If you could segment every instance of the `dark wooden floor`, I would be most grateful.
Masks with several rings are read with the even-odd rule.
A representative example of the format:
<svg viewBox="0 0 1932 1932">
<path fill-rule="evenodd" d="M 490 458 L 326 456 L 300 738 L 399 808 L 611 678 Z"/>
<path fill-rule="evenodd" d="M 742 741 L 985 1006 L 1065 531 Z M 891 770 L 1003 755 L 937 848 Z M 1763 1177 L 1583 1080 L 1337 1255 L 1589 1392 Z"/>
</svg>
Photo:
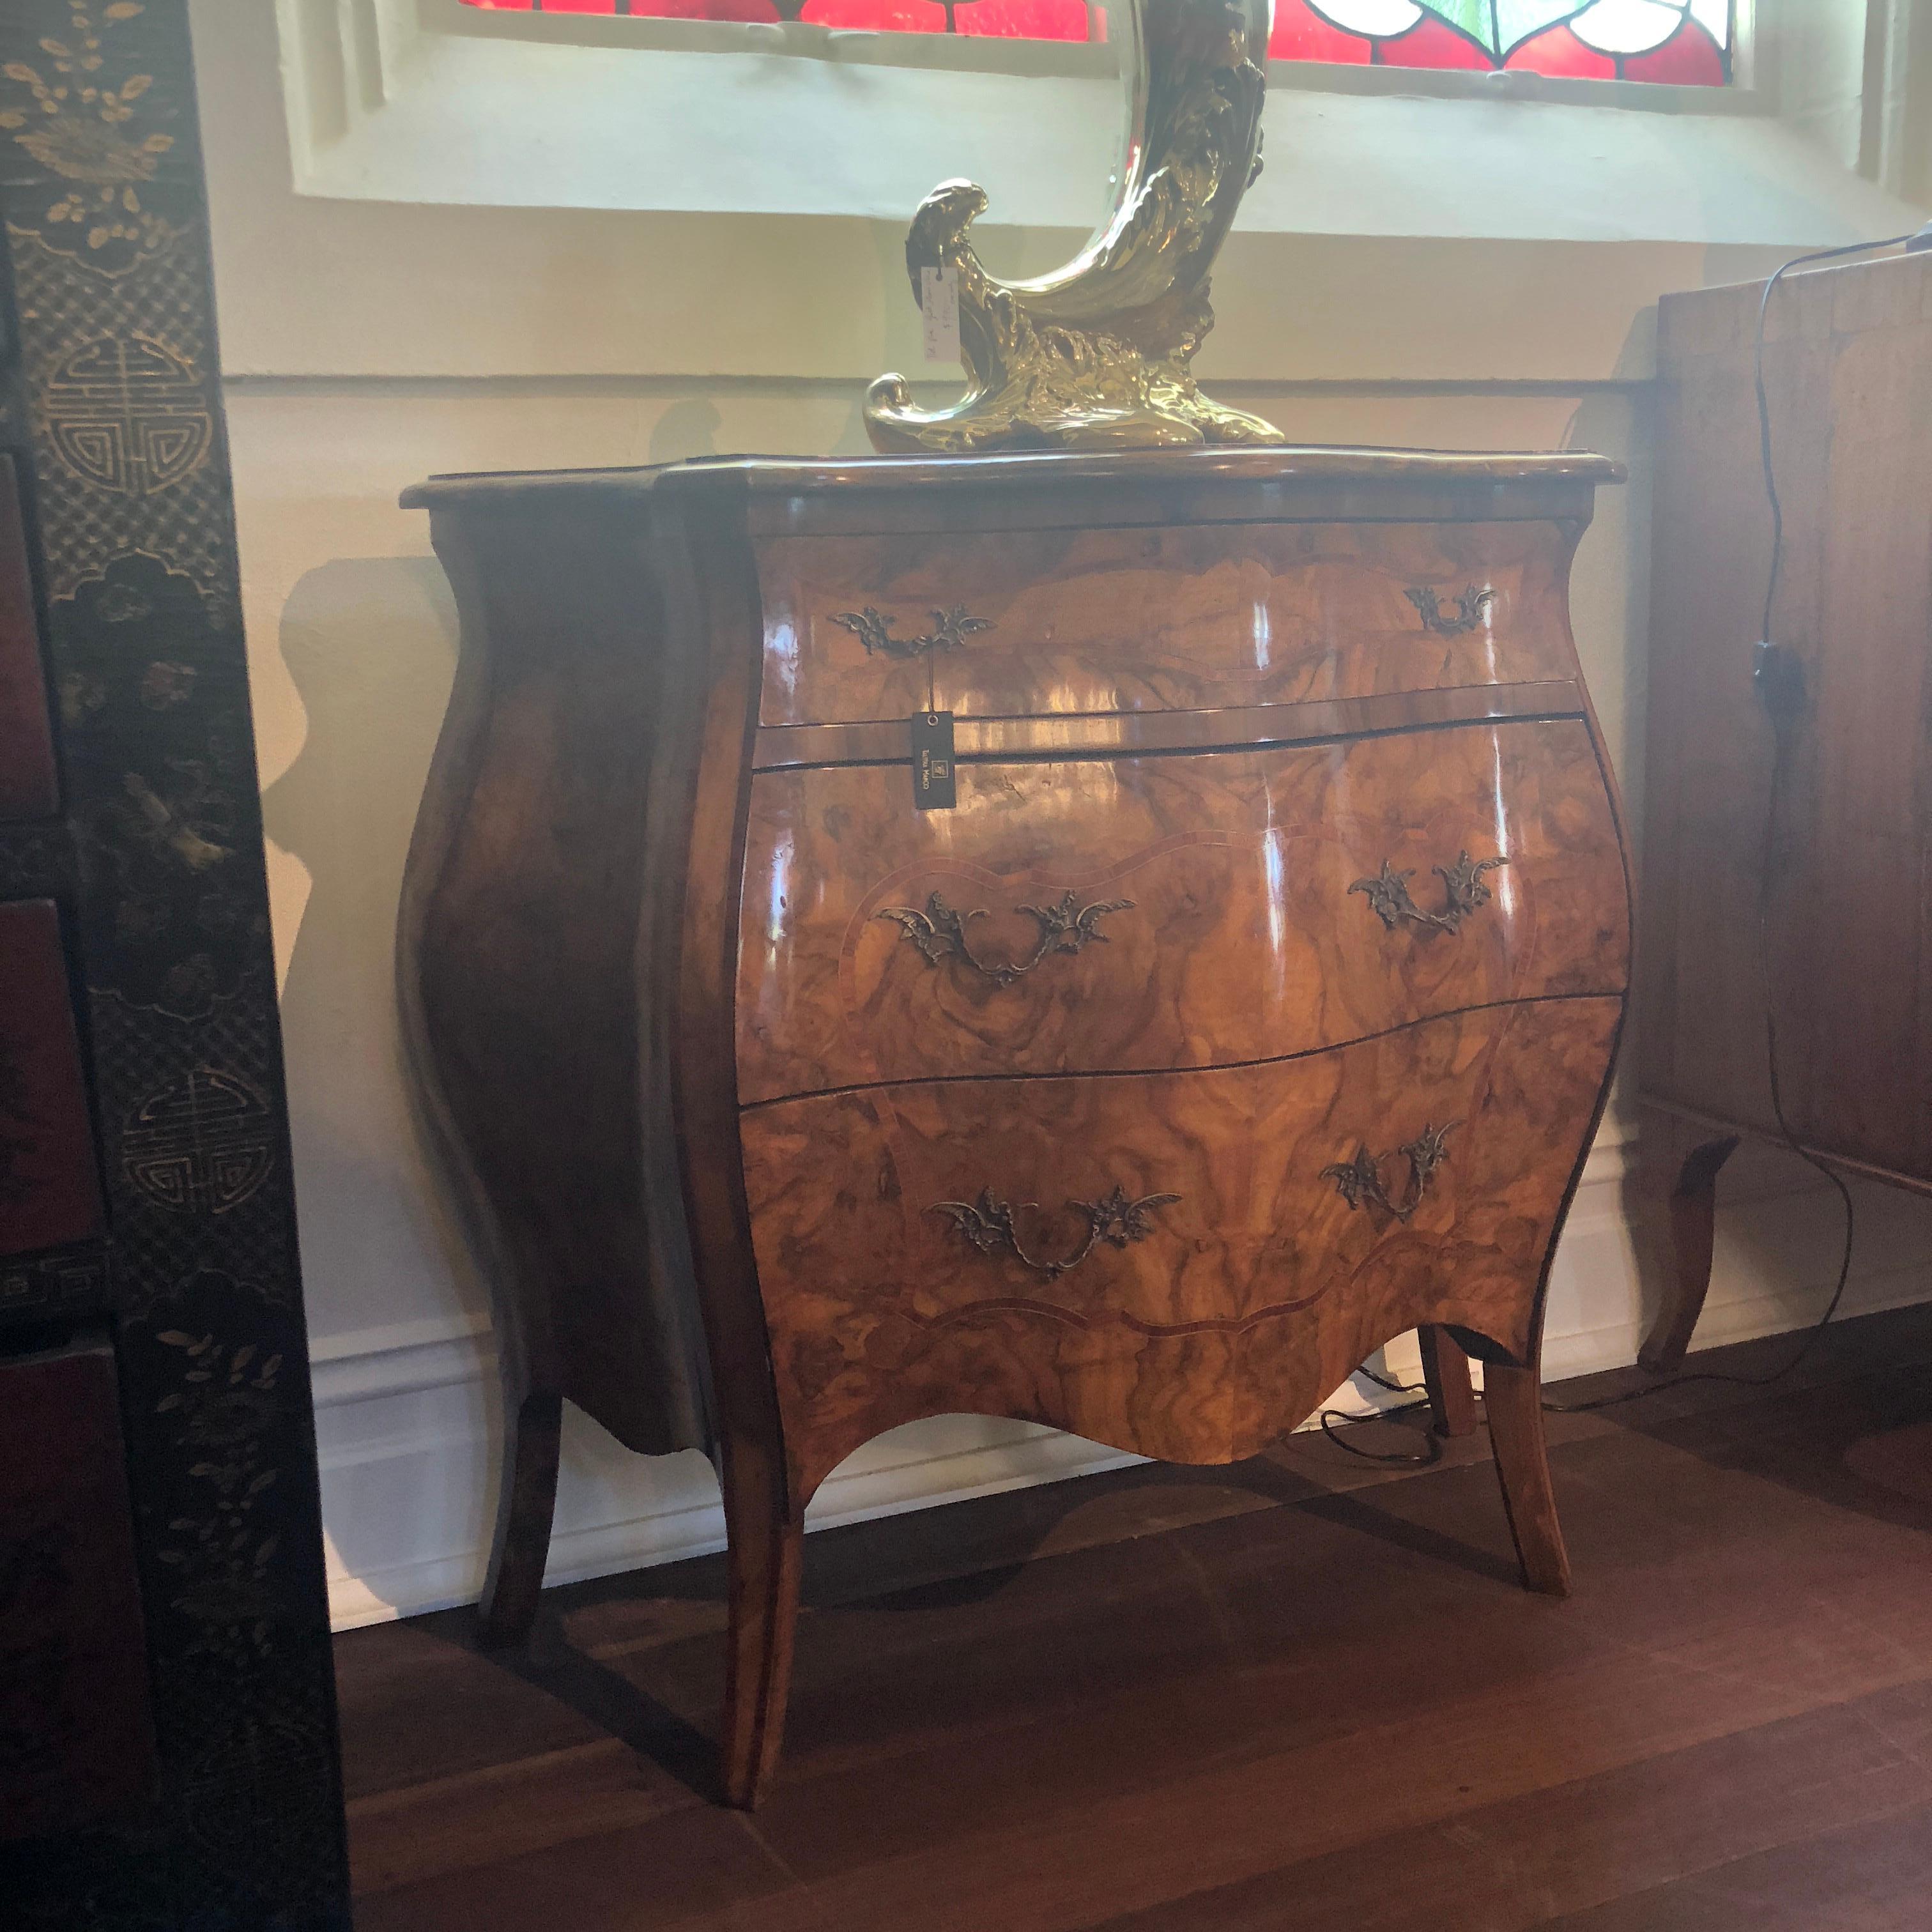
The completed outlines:
<svg viewBox="0 0 1932 1932">
<path fill-rule="evenodd" d="M 728 1927 L 737 1932 L 1186 1932 L 1348 1927 L 1353 1932 L 1818 1932 L 1932 1928 L 1932 1307 L 1842 1324 L 1799 1377 L 1766 1391 L 1698 1384 L 1552 1426 L 1556 1480 L 1577 1579 L 1569 1603 L 1532 1598 L 1514 1585 L 1498 1492 L 1480 1437 L 1426 1472 L 1384 1472 L 1307 1436 L 1232 1471 L 1137 1469 L 812 1537 L 787 1762 L 766 1808 L 748 1819 L 706 1802 L 719 1668 L 721 1565 L 709 1560 L 553 1592 L 528 1654 L 479 1657 L 461 1612 L 345 1635 L 338 1646 L 362 1932 L 598 1932 Z M 1696 1359 L 1746 1372 L 1784 1358 L 1775 1342 Z M 1403 1424 L 1378 1424 L 1362 1439 L 1401 1446 Z M 1603 1381 L 1553 1390 L 1568 1401 L 1616 1385 Z"/>
</svg>

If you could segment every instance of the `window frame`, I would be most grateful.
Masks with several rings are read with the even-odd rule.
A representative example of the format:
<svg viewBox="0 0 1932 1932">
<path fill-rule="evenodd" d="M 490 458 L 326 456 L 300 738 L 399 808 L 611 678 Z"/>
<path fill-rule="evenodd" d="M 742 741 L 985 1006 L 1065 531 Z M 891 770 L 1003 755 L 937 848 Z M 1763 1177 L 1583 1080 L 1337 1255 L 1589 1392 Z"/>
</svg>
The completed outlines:
<svg viewBox="0 0 1932 1932">
<path fill-rule="evenodd" d="M 414 13 L 418 32 L 472 35 L 560 45 L 710 52 L 762 51 L 868 64 L 1041 75 L 1106 75 L 1114 72 L 1112 52 L 1105 44 L 824 27 L 806 22 L 734 22 L 493 10 L 464 4 L 464 0 L 402 0 Z M 1269 60 L 1270 85 L 1345 92 L 1419 92 L 1441 98 L 1521 99 L 1615 106 L 1657 112 L 1759 111 L 1752 85 L 1756 0 L 1736 0 L 1730 82 L 1720 87 L 1552 76 L 1517 70 L 1489 72 Z M 1740 97 L 1736 109 L 1718 105 L 1719 98 Z"/>
</svg>

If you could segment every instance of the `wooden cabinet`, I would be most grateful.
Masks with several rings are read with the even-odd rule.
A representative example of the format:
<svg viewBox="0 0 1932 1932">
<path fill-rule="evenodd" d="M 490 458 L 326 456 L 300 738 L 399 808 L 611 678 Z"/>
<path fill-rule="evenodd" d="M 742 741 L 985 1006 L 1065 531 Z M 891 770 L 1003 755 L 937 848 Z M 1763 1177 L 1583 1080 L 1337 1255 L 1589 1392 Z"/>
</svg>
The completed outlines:
<svg viewBox="0 0 1932 1932">
<path fill-rule="evenodd" d="M 883 1430 L 950 1411 L 1033 1418 L 1130 1450 L 1193 1463 L 1245 1457 L 1298 1423 L 1382 1342 L 1421 1326 L 1444 1413 L 1467 1412 L 1466 1347 L 1483 1357 L 1499 1472 L 1529 1583 L 1567 1587 L 1542 1449 L 1537 1368 L 1548 1258 L 1601 1106 L 1624 1010 L 1630 915 L 1614 792 L 1576 668 L 1564 606 L 1569 560 L 1611 465 L 1592 457 L 1484 458 L 1348 451 L 1204 452 L 1126 456 L 704 464 L 644 472 L 438 479 L 418 488 L 462 609 L 459 679 L 412 854 L 400 938 L 404 1014 L 422 1090 L 494 1267 L 512 1432 L 485 1616 L 500 1637 L 527 1628 L 543 1570 L 564 1396 L 640 1450 L 705 1446 L 722 1473 L 733 1552 L 724 1785 L 750 1804 L 777 1756 L 806 1504 L 842 1458 Z M 917 809 L 910 762 L 913 714 L 952 714 L 956 802 Z"/>
<path fill-rule="evenodd" d="M 1666 297 L 1660 307 L 1639 1063 L 1643 1098 L 1676 1120 L 1677 1289 L 1645 1350 L 1647 1363 L 1669 1367 L 1683 1354 L 1708 1282 L 1714 1178 L 1740 1133 L 1776 1134 L 1765 1054 L 1766 982 L 1777 1018 L 1784 1108 L 1797 1138 L 1814 1152 L 1904 1186 L 1932 1189 L 1932 940 L 1924 889 L 1932 856 L 1932 256 L 1920 254 L 1793 274 L 1780 284 L 1766 316 L 1764 373 L 1786 538 L 1769 638 L 1802 669 L 1768 857 L 1768 919 L 1760 938 L 1774 732 L 1753 678 L 1772 547 L 1753 376 L 1762 283 Z"/>
</svg>

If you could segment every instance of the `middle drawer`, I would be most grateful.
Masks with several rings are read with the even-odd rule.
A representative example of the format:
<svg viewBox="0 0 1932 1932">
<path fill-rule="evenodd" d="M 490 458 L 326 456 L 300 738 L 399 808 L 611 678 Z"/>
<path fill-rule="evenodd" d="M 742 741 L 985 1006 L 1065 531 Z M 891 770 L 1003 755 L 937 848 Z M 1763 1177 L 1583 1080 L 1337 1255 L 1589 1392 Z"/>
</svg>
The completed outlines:
<svg viewBox="0 0 1932 1932">
<path fill-rule="evenodd" d="M 904 765 L 764 772 L 753 780 L 741 920 L 736 1034 L 740 1096 L 746 1103 L 890 1080 L 1220 1066 L 1335 1046 L 1430 1015 L 1544 994 L 1621 992 L 1628 974 L 1626 887 L 1606 786 L 1581 719 L 1478 724 L 1311 746 L 960 766 L 956 810 L 916 812 Z"/>
</svg>

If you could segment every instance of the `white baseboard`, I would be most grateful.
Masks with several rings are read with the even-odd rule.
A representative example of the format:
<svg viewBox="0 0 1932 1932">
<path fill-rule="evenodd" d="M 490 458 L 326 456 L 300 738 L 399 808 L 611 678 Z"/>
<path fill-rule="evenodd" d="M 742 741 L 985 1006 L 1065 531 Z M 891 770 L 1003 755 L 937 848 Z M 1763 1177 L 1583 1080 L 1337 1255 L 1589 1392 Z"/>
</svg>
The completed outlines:
<svg viewBox="0 0 1932 1932">
<path fill-rule="evenodd" d="M 497 1414 L 494 1349 L 485 1321 L 464 1316 L 367 1330 L 318 1342 L 313 1360 L 333 1622 L 340 1630 L 475 1600 L 482 1586 L 496 1474 Z M 558 1583 L 712 1552 L 724 1546 L 723 1517 L 711 1468 L 694 1453 L 658 1460 L 633 1456 L 582 1416 L 567 1409 L 564 1465 L 548 1580 Z M 826 1481 L 807 1516 L 814 1528 L 1094 1473 L 1136 1459 L 1038 1426 L 953 1415 L 910 1425 L 866 1445 Z M 1777 1157 L 1742 1162 L 1721 1206 L 1711 1294 L 1696 1338 L 1700 1348 L 1785 1331 L 1816 1318 L 1836 1271 L 1838 1229 L 1835 1196 L 1808 1185 L 1796 1190 Z M 1623 1150 L 1607 1145 L 1593 1153 L 1558 1254 L 1546 1324 L 1544 1370 L 1552 1381 L 1633 1362 L 1645 1325 Z M 1869 1312 L 1932 1298 L 1932 1204 L 1874 1186 L 1859 1188 L 1860 1240 L 1844 1315 Z M 1418 1372 L 1412 1337 L 1388 1352 L 1406 1380 Z M 1366 1411 L 1367 1397 L 1352 1384 L 1335 1406 Z"/>
</svg>

